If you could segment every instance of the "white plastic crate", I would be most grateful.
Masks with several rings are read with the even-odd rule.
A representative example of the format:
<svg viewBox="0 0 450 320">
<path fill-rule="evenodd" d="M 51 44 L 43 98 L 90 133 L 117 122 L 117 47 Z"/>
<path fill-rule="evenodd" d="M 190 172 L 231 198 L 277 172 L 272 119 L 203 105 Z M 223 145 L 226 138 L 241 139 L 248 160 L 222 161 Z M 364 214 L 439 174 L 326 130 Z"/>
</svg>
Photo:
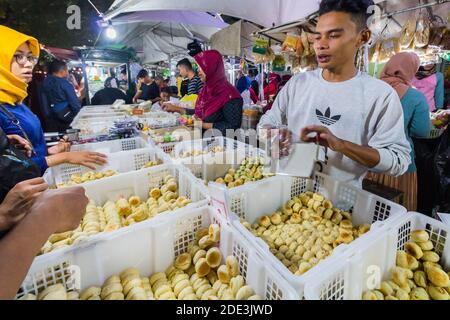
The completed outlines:
<svg viewBox="0 0 450 320">
<path fill-rule="evenodd" d="M 432 127 L 429 134 L 428 139 L 436 139 L 442 136 L 443 132 L 444 133 L 447 128 L 448 127 L 440 128 L 442 129 L 434 128 Z"/>
<path fill-rule="evenodd" d="M 116 140 L 111 140 L 100 142 L 91 143 L 75 145 L 71 146 L 71 151 L 90 151 L 110 153 L 133 150 L 149 147 L 150 144 L 147 141 L 140 137 L 133 138 L 124 139 Z"/>
<path fill-rule="evenodd" d="M 164 135 L 166 132 L 173 133 L 177 131 L 182 135 L 182 140 L 188 142 L 195 138 L 194 134 L 195 134 L 193 130 L 191 130 L 187 127 L 183 126 L 173 126 L 169 127 L 157 129 L 153 129 L 153 134 L 160 135 Z M 169 156 L 173 154 L 176 145 L 182 143 L 182 141 L 171 142 L 157 143 L 154 138 L 150 135 L 150 141 L 155 147 L 160 149 Z"/>
<path fill-rule="evenodd" d="M 145 124 L 154 129 L 163 128 L 174 127 L 179 125 L 179 115 L 173 113 L 165 112 L 150 112 L 138 117 L 140 122 L 144 123 Z"/>
<path fill-rule="evenodd" d="M 326 198 L 331 200 L 334 206 L 341 209 L 352 213 L 354 225 L 367 224 L 372 224 L 390 219 L 406 214 L 406 209 L 399 205 L 345 183 L 334 180 L 328 176 L 320 173 L 316 173 L 314 179 L 296 178 L 284 176 L 279 176 L 232 189 L 227 190 L 225 196 L 227 211 L 230 215 L 229 219 L 236 228 L 259 248 L 262 254 L 266 255 L 268 259 L 286 280 L 296 288 L 300 299 L 303 295 L 303 291 L 306 280 L 311 273 L 317 272 L 329 258 L 324 260 L 302 276 L 295 276 L 270 252 L 269 247 L 262 239 L 256 237 L 240 223 L 240 217 L 252 224 L 258 221 L 261 216 L 271 214 L 284 206 L 287 201 L 304 192 L 309 191 L 320 193 Z M 369 233 L 376 233 L 376 227 L 367 234 L 357 239 L 348 245 L 342 245 L 335 249 L 331 257 L 337 256 L 366 237 Z"/>
<path fill-rule="evenodd" d="M 381 227 L 378 234 L 368 238 L 348 250 L 349 257 L 344 261 L 333 261 L 324 270 L 305 286 L 305 298 L 319 300 L 361 300 L 363 293 L 369 289 L 375 289 L 381 281 L 390 280 L 390 274 L 396 263 L 396 256 L 397 250 L 403 250 L 406 243 L 410 241 L 411 232 L 417 230 L 426 230 L 429 234 L 437 253 L 441 256 L 441 264 L 446 271 L 450 271 L 450 226 L 424 215 L 417 213 L 408 213 L 392 221 L 384 223 Z"/>
<path fill-rule="evenodd" d="M 158 224 L 146 225 L 97 243 L 91 246 L 56 256 L 35 260 L 17 296 L 18 299 L 25 294 L 30 293 L 36 294 L 47 287 L 56 283 L 62 283 L 68 290 L 79 289 L 83 290 L 91 286 L 101 286 L 108 277 L 117 274 L 130 267 L 136 267 L 141 271 L 143 276 L 149 276 L 157 272 L 164 272 L 173 262 L 177 255 L 185 252 L 189 243 L 194 240 L 196 231 L 211 224 L 220 222 L 214 219 L 214 215 L 208 206 L 194 209 L 186 210 L 181 214 L 161 219 Z M 262 297 L 268 299 L 286 300 L 295 299 L 295 292 L 292 287 L 262 260 L 249 242 L 243 236 L 225 224 L 222 224 L 221 233 L 220 249 L 224 258 L 233 254 L 239 262 L 241 273 L 247 283 Z"/>
<path fill-rule="evenodd" d="M 204 151 L 210 153 L 215 149 L 213 148 L 219 147 L 223 149 L 223 152 L 235 150 L 240 149 L 255 149 L 255 148 L 243 142 L 224 137 L 213 137 L 197 140 L 185 141 L 181 142 L 175 147 L 171 156 L 175 159 L 180 159 L 183 153 L 188 152 L 192 152 L 196 150 L 200 151 Z"/>
<path fill-rule="evenodd" d="M 75 119 L 73 121 L 70 126 L 75 129 L 85 130 L 89 129 L 94 130 L 95 127 L 100 127 L 101 125 L 110 127 L 116 120 L 120 120 L 130 117 L 123 113 L 118 114 L 114 114 L 104 113 L 105 114 L 91 115 L 85 115 Z"/>
<path fill-rule="evenodd" d="M 162 163 L 168 163 L 168 158 L 161 154 L 159 150 L 152 148 L 143 148 L 141 149 L 131 150 L 107 154 L 108 160 L 107 158 L 108 163 L 103 166 L 96 166 L 95 172 L 104 172 L 108 170 L 112 170 L 118 173 L 118 174 L 133 171 L 141 170 L 148 162 L 158 160 Z M 45 176 L 52 179 L 47 181 L 53 181 L 57 185 L 66 183 L 70 181 L 73 174 L 77 174 L 81 175 L 94 170 L 81 165 L 63 164 L 48 169 Z"/>
<path fill-rule="evenodd" d="M 178 194 L 191 200 L 193 202 L 186 207 L 160 214 L 156 217 L 116 231 L 112 232 L 113 235 L 125 232 L 128 228 L 132 229 L 139 225 L 152 224 L 164 217 L 173 214 L 177 214 L 187 208 L 204 206 L 208 204 L 209 198 L 205 186 L 199 183 L 192 174 L 180 165 L 164 164 L 159 166 L 126 173 L 90 182 L 83 184 L 87 196 L 92 200 L 94 200 L 97 206 L 103 206 L 107 201 L 111 201 L 115 202 L 121 198 L 129 198 L 132 196 L 137 196 L 146 201 L 149 197 L 149 191 L 154 188 L 162 187 L 165 176 L 171 175 L 175 177 L 178 183 Z M 57 255 L 61 253 L 73 251 L 80 247 L 88 246 L 95 242 L 109 237 L 109 234 L 104 233 L 100 233 L 89 237 L 84 241 L 78 244 L 49 253 L 39 257 L 37 259 L 47 256 Z"/>
</svg>

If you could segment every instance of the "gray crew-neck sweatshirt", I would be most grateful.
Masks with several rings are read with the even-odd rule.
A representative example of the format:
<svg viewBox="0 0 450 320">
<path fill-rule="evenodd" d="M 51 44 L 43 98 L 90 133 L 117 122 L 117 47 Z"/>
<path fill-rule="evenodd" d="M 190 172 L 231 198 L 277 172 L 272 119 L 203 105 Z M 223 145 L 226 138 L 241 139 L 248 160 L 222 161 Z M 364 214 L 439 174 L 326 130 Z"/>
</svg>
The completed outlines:
<svg viewBox="0 0 450 320">
<path fill-rule="evenodd" d="M 363 179 L 369 170 L 374 172 L 397 176 L 404 174 L 411 162 L 410 155 L 410 146 L 405 135 L 402 106 L 397 93 L 389 85 L 382 81 L 360 72 L 352 79 L 342 82 L 327 82 L 322 75 L 322 68 L 313 71 L 302 73 L 293 77 L 280 92 L 273 105 L 272 109 L 261 118 L 260 125 L 286 125 L 296 135 L 300 135 L 301 129 L 309 125 L 319 125 L 328 127 L 336 137 L 364 146 L 368 146 L 379 151 L 381 160 L 375 168 L 367 168 L 339 153 L 328 150 L 328 166 L 325 172 L 337 180 L 348 182 L 360 187 Z"/>
</svg>

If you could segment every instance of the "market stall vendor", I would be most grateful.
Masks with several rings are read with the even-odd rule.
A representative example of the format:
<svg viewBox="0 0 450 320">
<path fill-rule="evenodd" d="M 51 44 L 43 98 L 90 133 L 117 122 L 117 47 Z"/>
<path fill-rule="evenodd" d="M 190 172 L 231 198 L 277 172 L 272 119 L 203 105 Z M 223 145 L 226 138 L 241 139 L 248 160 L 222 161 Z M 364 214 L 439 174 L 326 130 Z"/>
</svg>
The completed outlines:
<svg viewBox="0 0 450 320">
<path fill-rule="evenodd" d="M 4 131 L 6 135 L 18 135 L 27 140 L 33 148 L 31 157 L 32 161 L 38 165 L 42 175 L 49 166 L 55 166 L 64 163 L 78 164 L 93 168 L 97 165 L 102 165 L 106 163 L 105 155 L 93 152 L 68 152 L 70 149 L 70 144 L 63 142 L 47 150 L 45 139 L 40 121 L 36 115 L 25 105 L 24 106 L 23 101 L 27 96 L 27 83 L 31 82 L 32 78 L 32 70 L 37 61 L 39 54 L 39 44 L 37 40 L 6 27 L 0 25 L 0 38 L 4 40 L 0 48 L 0 128 Z"/>
<path fill-rule="evenodd" d="M 354 63 L 358 50 L 370 40 L 371 33 L 367 26 L 369 8 L 374 2 L 370 0 L 323 0 L 320 5 L 318 23 L 314 35 L 314 46 L 320 68 L 314 71 L 301 73 L 293 77 L 278 95 L 271 110 L 262 117 L 260 126 L 268 128 L 285 124 L 291 132 L 305 142 L 318 142 L 328 149 L 327 155 L 328 163 L 325 172 L 338 180 L 348 182 L 360 187 L 367 172 L 371 171 L 397 176 L 406 172 L 411 162 L 410 153 L 411 149 L 404 131 L 403 112 L 399 97 L 393 88 L 384 82 L 358 71 Z"/>
<path fill-rule="evenodd" d="M 185 109 L 172 104 L 164 104 L 164 110 L 171 112 L 177 112 L 181 114 L 190 114 L 203 121 L 202 125 L 204 130 L 213 129 L 217 129 L 225 136 L 227 130 L 235 130 L 241 127 L 242 118 L 243 100 L 237 89 L 231 84 L 227 80 L 222 56 L 218 51 L 213 50 L 201 52 L 194 57 L 199 66 L 199 75 L 204 84 L 204 86 L 199 95 L 196 104 L 195 110 Z"/>
</svg>

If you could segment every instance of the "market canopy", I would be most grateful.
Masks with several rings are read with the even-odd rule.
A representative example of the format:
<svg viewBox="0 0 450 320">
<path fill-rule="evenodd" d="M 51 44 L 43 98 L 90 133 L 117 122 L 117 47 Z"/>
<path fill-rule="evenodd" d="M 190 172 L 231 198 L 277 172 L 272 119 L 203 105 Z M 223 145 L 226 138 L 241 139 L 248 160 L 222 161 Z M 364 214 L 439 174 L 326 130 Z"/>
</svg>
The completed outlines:
<svg viewBox="0 0 450 320">
<path fill-rule="evenodd" d="M 112 5 L 104 17 L 107 20 L 115 18 L 122 14 L 129 13 L 158 11 L 165 10 L 177 10 L 203 13 L 207 12 L 223 14 L 251 21 L 265 27 L 291 22 L 305 17 L 314 12 L 318 9 L 319 0 L 215 0 L 154 0 L 150 1 L 142 0 L 116 0 Z"/>
<path fill-rule="evenodd" d="M 208 41 L 212 35 L 228 25 L 220 19 L 207 13 L 201 12 L 183 11 L 175 10 L 171 11 L 163 10 L 164 11 L 137 12 L 121 15 L 113 19 L 113 24 L 117 31 L 118 37 L 117 41 L 134 48 L 145 64 L 149 64 L 168 60 L 174 56 L 184 56 L 187 52 L 187 45 L 195 39 L 203 41 Z"/>
</svg>

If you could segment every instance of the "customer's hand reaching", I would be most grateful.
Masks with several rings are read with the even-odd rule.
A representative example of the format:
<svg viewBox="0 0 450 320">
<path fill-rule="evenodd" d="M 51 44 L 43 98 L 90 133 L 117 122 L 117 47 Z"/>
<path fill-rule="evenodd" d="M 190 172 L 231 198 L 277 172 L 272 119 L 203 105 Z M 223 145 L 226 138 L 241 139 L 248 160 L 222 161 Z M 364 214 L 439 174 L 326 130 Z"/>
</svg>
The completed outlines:
<svg viewBox="0 0 450 320">
<path fill-rule="evenodd" d="M 101 166 L 105 165 L 107 162 L 107 156 L 103 154 L 95 152 L 83 151 L 79 151 L 77 152 L 68 152 L 66 156 L 66 159 L 68 163 L 72 164 L 81 165 L 90 168 L 90 169 L 94 170 L 96 169 L 96 165 Z"/>
<path fill-rule="evenodd" d="M 37 178 L 28 180 L 18 183 L 14 188 L 10 190 L 3 201 L 0 205 L 0 231 L 5 231 L 10 229 L 25 217 L 36 200 L 44 191 L 48 189 L 48 186 L 42 178 Z"/>
</svg>

